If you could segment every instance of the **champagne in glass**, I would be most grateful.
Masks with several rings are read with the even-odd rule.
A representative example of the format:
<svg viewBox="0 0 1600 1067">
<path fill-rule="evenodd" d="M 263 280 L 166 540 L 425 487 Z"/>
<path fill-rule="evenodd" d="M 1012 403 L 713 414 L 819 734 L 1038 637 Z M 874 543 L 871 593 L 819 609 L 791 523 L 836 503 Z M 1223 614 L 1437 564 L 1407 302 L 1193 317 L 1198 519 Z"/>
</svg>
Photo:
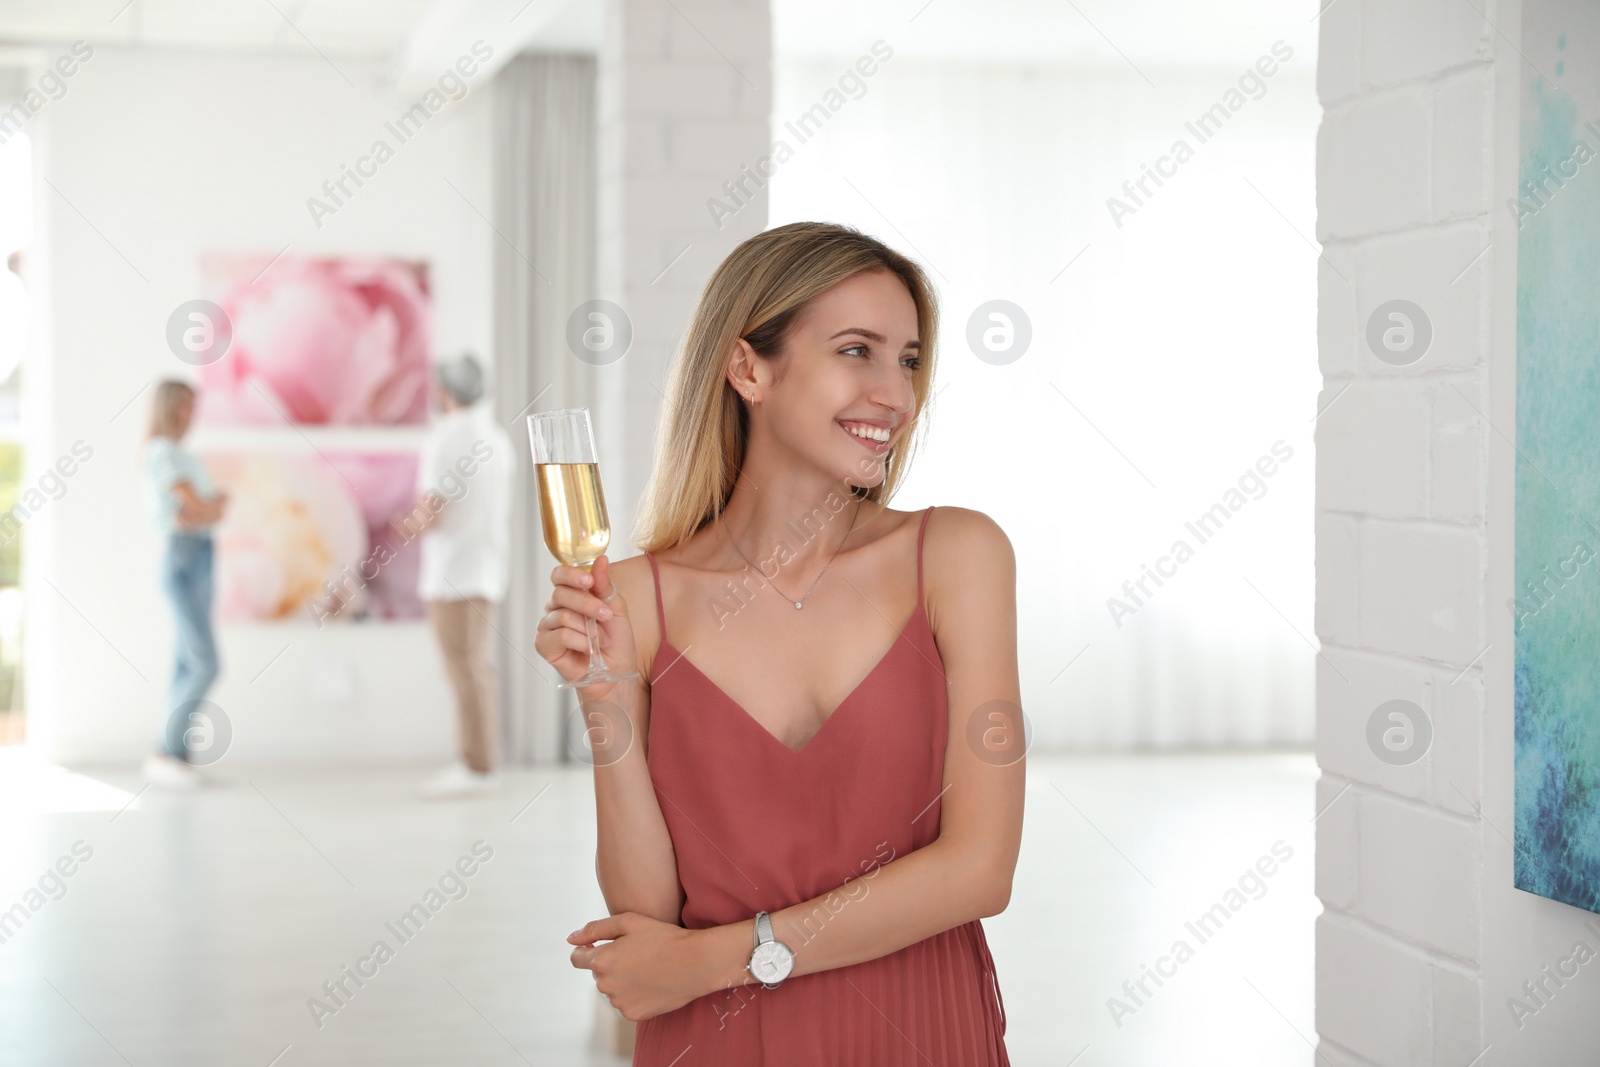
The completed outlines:
<svg viewBox="0 0 1600 1067">
<path fill-rule="evenodd" d="M 597 464 L 548 462 L 537 465 L 536 475 L 541 511 L 544 541 L 553 555 L 566 566 L 589 566 L 609 545 L 610 531 Z"/>
<path fill-rule="evenodd" d="M 594 562 L 608 547 L 611 533 L 599 473 L 589 413 L 586 407 L 536 413 L 527 419 L 540 506 L 543 536 L 547 548 L 563 565 L 591 570 Z M 582 678 L 557 682 L 557 688 L 573 688 L 640 677 L 637 671 L 615 672 L 607 666 L 601 654 L 597 621 L 585 616 L 591 666 Z"/>
</svg>

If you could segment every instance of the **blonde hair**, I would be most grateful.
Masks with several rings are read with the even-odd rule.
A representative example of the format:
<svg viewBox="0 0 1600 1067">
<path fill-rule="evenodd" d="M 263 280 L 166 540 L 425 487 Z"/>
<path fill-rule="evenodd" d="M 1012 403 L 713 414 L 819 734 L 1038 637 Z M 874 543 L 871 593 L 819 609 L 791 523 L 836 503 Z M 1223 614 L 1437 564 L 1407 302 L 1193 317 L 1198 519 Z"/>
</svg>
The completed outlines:
<svg viewBox="0 0 1600 1067">
<path fill-rule="evenodd" d="M 846 225 L 799 221 L 767 230 L 744 241 L 720 264 L 707 283 L 672 366 L 657 435 L 657 457 L 635 524 L 634 541 L 642 551 L 654 552 L 683 543 L 725 509 L 744 461 L 749 432 L 748 413 L 725 373 L 736 341 L 743 337 L 764 360 L 779 360 L 796 317 L 815 296 L 858 274 L 886 269 L 901 279 L 915 303 L 921 362 L 912 375 L 915 403 L 903 437 L 886 455 L 884 480 L 872 488 L 850 487 L 852 497 L 886 503 L 903 481 L 923 434 L 922 413 L 928 400 L 935 367 L 937 300 L 931 283 L 920 266 L 874 238 Z"/>
<path fill-rule="evenodd" d="M 195 394 L 194 387 L 178 379 L 167 379 L 157 384 L 153 395 L 148 437 L 163 437 L 174 438 L 178 436 L 175 415 L 180 402 L 186 397 L 192 398 Z"/>
</svg>

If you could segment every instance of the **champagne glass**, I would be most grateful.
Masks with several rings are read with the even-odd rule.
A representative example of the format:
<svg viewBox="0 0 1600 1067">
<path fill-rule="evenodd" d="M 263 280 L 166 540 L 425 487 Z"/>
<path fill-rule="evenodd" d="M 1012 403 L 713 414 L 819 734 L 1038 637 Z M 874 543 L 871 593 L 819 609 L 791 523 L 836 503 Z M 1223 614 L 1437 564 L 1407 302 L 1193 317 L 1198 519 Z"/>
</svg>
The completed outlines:
<svg viewBox="0 0 1600 1067">
<path fill-rule="evenodd" d="M 592 564 L 608 548 L 611 532 L 601 485 L 589 411 L 585 408 L 571 408 L 531 414 L 527 421 L 542 519 L 543 538 L 548 549 L 562 564 L 592 572 Z M 637 671 L 618 672 L 607 667 L 600 649 L 598 624 L 593 617 L 585 616 L 590 662 L 587 674 L 573 681 L 559 680 L 556 688 L 573 688 L 640 677 Z"/>
</svg>

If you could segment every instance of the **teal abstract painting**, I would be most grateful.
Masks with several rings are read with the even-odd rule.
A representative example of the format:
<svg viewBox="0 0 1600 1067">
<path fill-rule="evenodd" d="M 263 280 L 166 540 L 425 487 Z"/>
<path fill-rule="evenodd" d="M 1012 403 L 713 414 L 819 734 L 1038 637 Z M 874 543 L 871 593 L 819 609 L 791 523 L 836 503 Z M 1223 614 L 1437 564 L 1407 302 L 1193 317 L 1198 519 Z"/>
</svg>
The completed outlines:
<svg viewBox="0 0 1600 1067">
<path fill-rule="evenodd" d="M 1591 0 L 1532 0 L 1524 8 L 1518 195 L 1505 206 L 1515 215 L 1518 235 L 1514 634 L 1515 768 L 1515 887 L 1591 911 L 1600 912 L 1600 509 L 1600 8 Z"/>
</svg>

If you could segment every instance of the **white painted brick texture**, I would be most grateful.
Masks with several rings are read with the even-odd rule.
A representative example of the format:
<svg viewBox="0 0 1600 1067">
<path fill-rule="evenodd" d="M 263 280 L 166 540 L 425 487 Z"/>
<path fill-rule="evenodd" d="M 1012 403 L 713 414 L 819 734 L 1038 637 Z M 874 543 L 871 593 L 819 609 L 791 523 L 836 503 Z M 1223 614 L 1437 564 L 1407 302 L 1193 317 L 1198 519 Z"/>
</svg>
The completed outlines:
<svg viewBox="0 0 1600 1067">
<path fill-rule="evenodd" d="M 1482 1050 L 1483 854 L 1489 829 L 1481 820 L 1484 691 L 1481 663 L 1492 606 L 1486 602 L 1487 403 L 1489 268 L 1490 63 L 1498 43 L 1478 6 L 1451 0 L 1403 0 L 1387 3 L 1340 1 L 1320 16 L 1318 84 L 1325 115 L 1318 135 L 1319 365 L 1324 376 L 1316 428 L 1317 504 L 1318 762 L 1316 891 L 1324 909 L 1316 928 L 1317 1063 L 1346 1067 L 1464 1067 Z M 1412 701 L 1432 722 L 1433 737 L 1423 758 L 1399 767 L 1378 759 L 1368 744 L 1367 724 L 1375 709 L 1390 700 Z M 1368 321 L 1380 304 L 1407 300 L 1424 309 L 1433 337 L 1423 358 L 1401 366 L 1379 358 L 1367 342 Z"/>
<path fill-rule="evenodd" d="M 771 31 L 769 3 L 750 0 L 604 0 L 598 68 L 600 291 L 596 296 L 621 304 L 633 324 L 633 345 L 621 361 L 597 371 L 618 393 L 627 416 L 620 446 L 623 453 L 607 470 L 619 510 L 638 497 L 650 467 L 667 369 L 708 276 L 736 245 L 767 226 L 766 189 L 757 187 L 732 216 L 718 223 L 706 204 L 770 147 Z M 613 515 L 617 529 L 630 529 L 633 515 Z"/>
</svg>

